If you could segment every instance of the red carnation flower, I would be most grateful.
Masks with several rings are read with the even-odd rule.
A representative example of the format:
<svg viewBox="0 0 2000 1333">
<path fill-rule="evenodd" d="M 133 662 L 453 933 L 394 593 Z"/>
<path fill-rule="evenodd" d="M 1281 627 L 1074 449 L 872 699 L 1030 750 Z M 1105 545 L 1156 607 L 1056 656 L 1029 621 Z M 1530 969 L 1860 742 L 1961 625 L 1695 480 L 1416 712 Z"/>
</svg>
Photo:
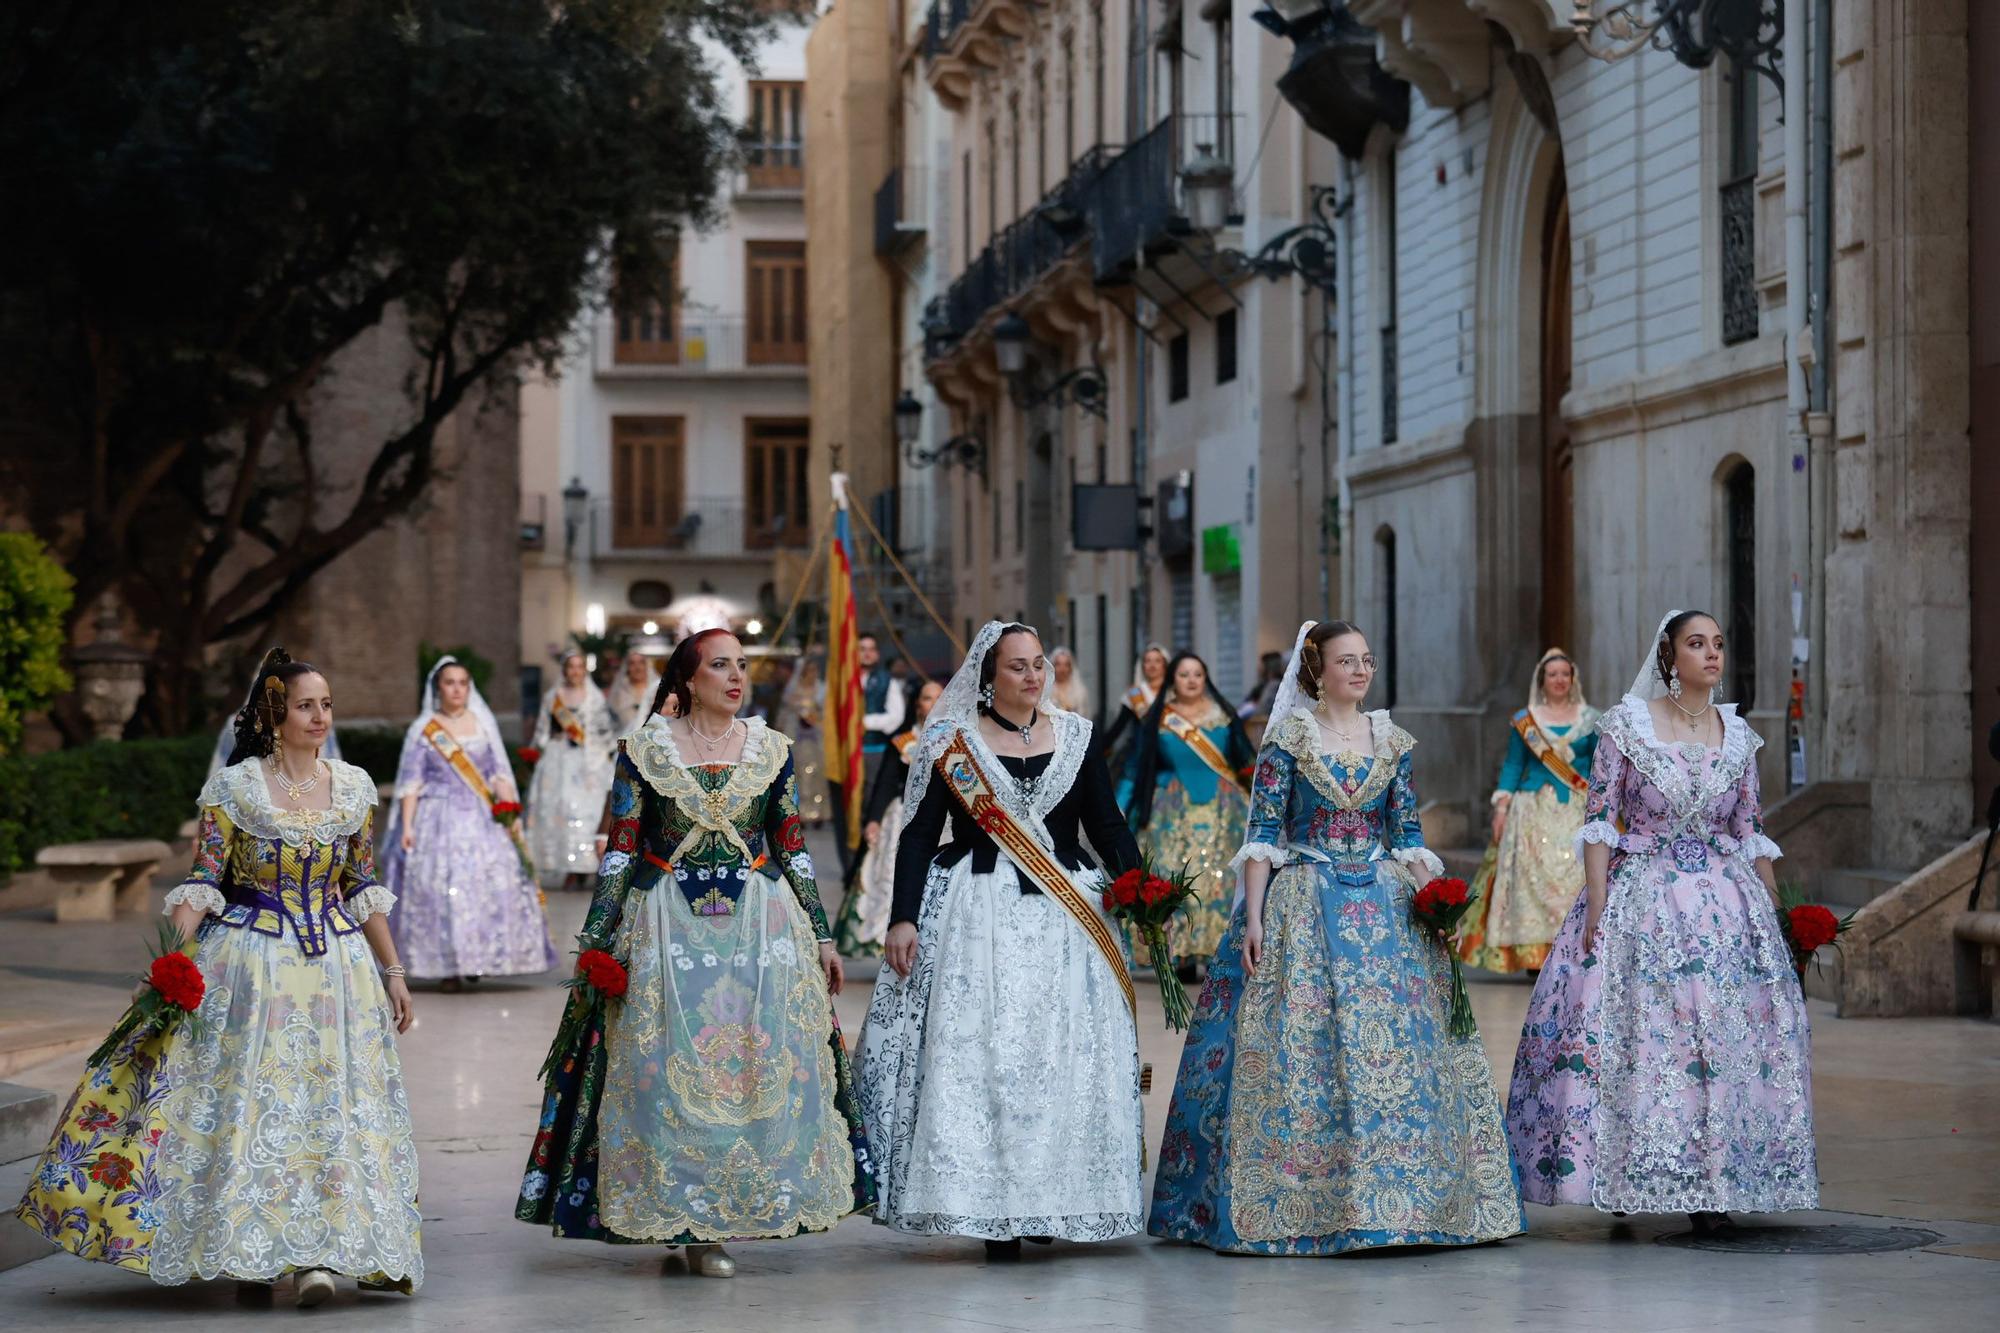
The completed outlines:
<svg viewBox="0 0 2000 1333">
<path fill-rule="evenodd" d="M 176 951 L 163 954 L 153 961 L 148 974 L 149 983 L 168 1004 L 191 1011 L 199 1007 L 205 994 L 205 982 L 196 964 L 184 954 Z"/>
<path fill-rule="evenodd" d="M 523 746 L 516 752 L 523 763 L 531 766 L 538 762 L 541 752 L 539 748 L 530 746 Z"/>
<path fill-rule="evenodd" d="M 625 968 L 606 951 L 593 949 L 585 951 L 578 958 L 578 973 L 589 985 L 608 996 L 622 996 L 627 990 L 629 978 Z"/>
<path fill-rule="evenodd" d="M 1840 923 L 1832 911 L 1818 904 L 1807 904 L 1791 908 L 1789 915 L 1790 932 L 1799 954 L 1809 955 L 1824 945 L 1834 942 L 1840 932 Z"/>
<path fill-rule="evenodd" d="M 1431 880 L 1418 893 L 1413 905 L 1420 916 L 1430 916 L 1438 914 L 1445 909 L 1463 906 L 1469 901 L 1469 889 L 1464 880 L 1456 878 L 1445 877 Z"/>
</svg>

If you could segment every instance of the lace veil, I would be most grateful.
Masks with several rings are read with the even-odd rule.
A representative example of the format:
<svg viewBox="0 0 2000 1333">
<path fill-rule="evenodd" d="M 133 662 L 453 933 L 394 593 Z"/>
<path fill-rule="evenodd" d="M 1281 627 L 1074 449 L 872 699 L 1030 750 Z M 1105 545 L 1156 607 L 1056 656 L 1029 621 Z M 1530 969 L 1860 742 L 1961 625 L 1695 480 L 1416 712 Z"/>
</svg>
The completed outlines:
<svg viewBox="0 0 2000 1333">
<path fill-rule="evenodd" d="M 1300 682 L 1302 651 L 1307 635 L 1319 623 L 1315 620 L 1307 619 L 1299 626 L 1291 655 L 1270 709 L 1268 728 L 1275 729 L 1278 723 L 1298 710 L 1310 710 L 1311 704 Z"/>
<path fill-rule="evenodd" d="M 423 748 L 427 745 L 422 734 L 425 726 L 433 715 L 440 712 L 437 684 L 437 677 L 446 666 L 461 665 L 454 656 L 445 655 L 435 663 L 426 681 L 420 710 L 406 731 L 398 766 L 396 795 L 400 797 L 418 790 L 420 786 L 415 777 Z M 482 697 L 475 681 L 470 682 L 467 707 L 478 723 L 480 734 L 504 766 L 508 751 L 494 715 Z"/>
<path fill-rule="evenodd" d="M 1574 671 L 1575 660 L 1560 647 L 1551 647 L 1539 659 L 1531 675 L 1527 706 L 1530 710 L 1548 703 L 1541 684 L 1545 667 L 1552 659 L 1561 659 L 1571 663 L 1573 670 L 1573 679 L 1570 698 L 1580 711 L 1587 709 L 1588 704 L 1583 692 L 1580 672 Z"/>
<path fill-rule="evenodd" d="M 1629 697 L 1634 697 L 1643 701 L 1667 697 L 1668 688 L 1660 679 L 1656 666 L 1658 645 L 1672 619 L 1682 613 L 1679 608 L 1668 612 L 1660 621 L 1654 635 L 1647 641 L 1641 665 L 1627 693 Z"/>
<path fill-rule="evenodd" d="M 936 762 L 957 730 L 976 730 L 980 700 L 980 680 L 984 659 L 998 642 L 1008 622 L 990 620 L 977 632 L 963 661 L 930 710 L 922 736 L 910 759 L 904 797 L 904 818 L 912 816 L 924 797 Z M 1036 710 L 1049 716 L 1057 711 L 1048 692 L 1045 688 Z"/>
</svg>

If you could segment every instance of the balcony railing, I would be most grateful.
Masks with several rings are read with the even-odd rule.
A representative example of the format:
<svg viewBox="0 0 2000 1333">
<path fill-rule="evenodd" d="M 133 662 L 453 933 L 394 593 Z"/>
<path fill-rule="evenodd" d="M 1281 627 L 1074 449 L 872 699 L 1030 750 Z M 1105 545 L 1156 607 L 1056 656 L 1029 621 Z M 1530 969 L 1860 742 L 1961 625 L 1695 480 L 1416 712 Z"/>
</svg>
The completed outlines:
<svg viewBox="0 0 2000 1333">
<path fill-rule="evenodd" d="M 758 559 L 777 549 L 809 546 L 810 530 L 803 516 L 753 514 L 741 497 L 700 497 L 678 501 L 662 494 L 647 504 L 639 497 L 592 500 L 589 508 L 590 552 L 595 560 Z"/>
<path fill-rule="evenodd" d="M 1025 291 L 1062 260 L 1086 237 L 1086 208 L 1090 190 L 1117 150 L 1099 145 L 1078 158 L 1064 180 L 1051 189 L 1033 209 L 1002 229 L 926 312 L 927 353 L 934 357 L 973 329 L 990 310 Z"/>
<path fill-rule="evenodd" d="M 600 360 L 600 371 L 617 374 L 648 373 L 675 375 L 801 373 L 807 364 L 807 343 L 773 338 L 768 330 L 752 328 L 747 317 L 683 310 L 671 316 L 646 317 L 613 311 L 606 339 L 609 355 Z"/>
<path fill-rule="evenodd" d="M 1179 210 L 1177 127 L 1172 118 L 1162 121 L 1104 167 L 1088 192 L 1086 212 L 1093 245 L 1093 274 L 1100 284 L 1116 283 L 1128 276 L 1143 255 L 1185 225 Z"/>
<path fill-rule="evenodd" d="M 917 185 L 924 178 L 919 168 L 899 167 L 891 169 L 875 193 L 875 254 L 885 256 L 897 253 L 907 242 L 923 234 L 926 228 Z"/>
<path fill-rule="evenodd" d="M 742 144 L 742 165 L 740 173 L 740 191 L 745 192 L 787 192 L 802 191 L 804 187 L 803 143 L 798 141 L 747 141 Z"/>
</svg>

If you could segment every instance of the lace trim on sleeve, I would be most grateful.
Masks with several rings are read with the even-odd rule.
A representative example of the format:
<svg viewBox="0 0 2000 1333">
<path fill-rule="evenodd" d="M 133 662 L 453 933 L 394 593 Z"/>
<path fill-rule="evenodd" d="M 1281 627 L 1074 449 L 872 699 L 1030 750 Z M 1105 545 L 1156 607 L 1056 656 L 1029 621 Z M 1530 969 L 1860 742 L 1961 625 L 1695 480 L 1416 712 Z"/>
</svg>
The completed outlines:
<svg viewBox="0 0 2000 1333">
<path fill-rule="evenodd" d="M 393 910 L 397 901 L 394 893 L 383 885 L 374 884 L 351 895 L 345 900 L 344 907 L 349 917 L 358 925 L 374 915 L 389 915 Z"/>
<path fill-rule="evenodd" d="M 1274 870 L 1289 863 L 1293 859 L 1289 850 L 1264 842 L 1248 842 L 1242 846 L 1229 863 L 1229 868 L 1232 872 L 1241 870 L 1246 862 L 1253 860 L 1263 861 Z"/>
<path fill-rule="evenodd" d="M 1597 820 L 1584 824 L 1574 836 L 1572 848 L 1574 856 L 1581 862 L 1585 845 L 1593 843 L 1617 849 L 1620 836 L 1614 825 L 1605 820 Z"/>
<path fill-rule="evenodd" d="M 1389 854 L 1398 863 L 1422 872 L 1428 878 L 1438 878 L 1444 875 L 1445 867 L 1438 856 L 1425 847 L 1398 848 Z"/>
<path fill-rule="evenodd" d="M 228 905 L 225 897 L 213 884 L 199 880 L 189 880 L 168 893 L 162 914 L 171 914 L 176 907 L 184 904 L 196 907 L 205 915 L 216 915 L 224 911 Z"/>
<path fill-rule="evenodd" d="M 1775 841 L 1759 831 L 1749 835 L 1741 842 L 1740 851 L 1745 858 L 1753 862 L 1757 859 L 1764 858 L 1775 861 L 1783 858 L 1783 852 Z"/>
<path fill-rule="evenodd" d="M 425 783 L 420 779 L 414 779 L 410 781 L 399 784 L 395 787 L 393 795 L 395 799 L 400 800 L 407 797 L 419 796 L 424 789 Z"/>
</svg>

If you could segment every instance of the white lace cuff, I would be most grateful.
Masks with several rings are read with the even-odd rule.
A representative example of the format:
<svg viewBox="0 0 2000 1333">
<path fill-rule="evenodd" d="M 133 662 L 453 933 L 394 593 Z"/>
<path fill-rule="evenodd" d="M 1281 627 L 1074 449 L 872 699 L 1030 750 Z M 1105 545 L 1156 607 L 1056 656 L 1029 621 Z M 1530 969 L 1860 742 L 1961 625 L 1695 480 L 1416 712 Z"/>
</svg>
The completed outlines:
<svg viewBox="0 0 2000 1333">
<path fill-rule="evenodd" d="M 1765 858 L 1775 861 L 1783 858 L 1783 853 L 1777 843 L 1762 833 L 1753 833 L 1742 841 L 1740 851 L 1747 860 L 1754 861 L 1760 858 Z"/>
<path fill-rule="evenodd" d="M 1427 848 L 1419 846 L 1392 850 L 1391 856 L 1394 861 L 1421 873 L 1424 882 L 1444 876 L 1445 868 L 1441 860 Z"/>
<path fill-rule="evenodd" d="M 397 902 L 394 893 L 381 884 L 373 884 L 347 898 L 344 905 L 348 916 L 358 925 L 374 915 L 389 915 Z"/>
<path fill-rule="evenodd" d="M 1228 869 L 1232 872 L 1240 872 L 1247 861 L 1256 860 L 1264 862 L 1274 870 L 1290 862 L 1292 858 L 1289 850 L 1263 842 L 1250 842 L 1243 845 L 1230 861 Z"/>
<path fill-rule="evenodd" d="M 609 851 L 602 857 L 597 872 L 600 879 L 607 879 L 625 871 L 630 863 L 630 854 L 622 851 Z"/>
<path fill-rule="evenodd" d="M 191 880 L 183 883 L 169 893 L 166 899 L 162 914 L 171 914 L 176 907 L 184 904 L 198 908 L 204 916 L 221 914 L 227 907 L 227 901 L 217 887 L 207 881 Z"/>
<path fill-rule="evenodd" d="M 1582 861 L 1585 846 L 1593 843 L 1616 849 L 1619 843 L 1620 836 L 1615 826 L 1608 821 L 1598 820 L 1585 823 L 1574 836 L 1572 849 L 1577 861 Z"/>
<path fill-rule="evenodd" d="M 1504 801 L 1510 803 L 1515 792 L 1505 789 L 1499 789 L 1494 791 L 1489 799 L 1489 804 L 1496 806 Z"/>
<path fill-rule="evenodd" d="M 425 784 L 419 779 L 395 785 L 393 794 L 394 798 L 399 800 L 408 797 L 421 795 Z"/>
</svg>

